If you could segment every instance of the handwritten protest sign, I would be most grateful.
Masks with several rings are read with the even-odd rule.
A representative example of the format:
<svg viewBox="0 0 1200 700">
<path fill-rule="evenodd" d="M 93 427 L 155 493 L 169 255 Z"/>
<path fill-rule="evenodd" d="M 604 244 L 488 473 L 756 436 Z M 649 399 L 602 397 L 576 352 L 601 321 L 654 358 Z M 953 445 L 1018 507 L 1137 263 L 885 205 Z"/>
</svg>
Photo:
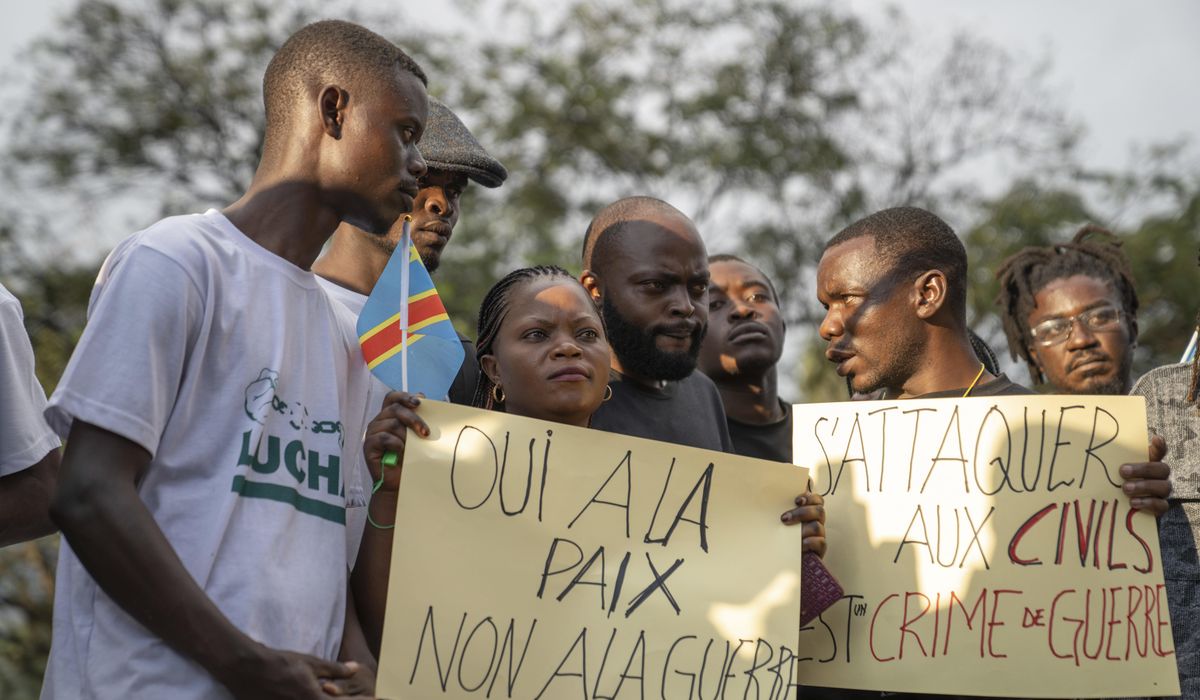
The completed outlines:
<svg viewBox="0 0 1200 700">
<path fill-rule="evenodd" d="M 825 561 L 845 587 L 846 597 L 801 632 L 800 671 L 804 684 L 883 690 L 1030 697 L 1088 697 L 1179 694 L 1178 682 L 1154 517 L 1132 510 L 1120 489 L 1119 465 L 1147 459 L 1145 408 L 1140 397 L 1041 396 L 810 404 L 794 406 L 794 457 L 809 468 L 826 499 L 829 552 Z"/>
<path fill-rule="evenodd" d="M 430 440 L 409 436 L 401 485 L 378 689 L 381 698 L 467 697 L 540 698 L 744 697 L 777 700 L 796 696 L 795 653 L 799 623 L 801 531 L 781 525 L 779 516 L 806 487 L 806 471 L 795 467 L 424 400 L 420 412 L 433 430 Z"/>
</svg>

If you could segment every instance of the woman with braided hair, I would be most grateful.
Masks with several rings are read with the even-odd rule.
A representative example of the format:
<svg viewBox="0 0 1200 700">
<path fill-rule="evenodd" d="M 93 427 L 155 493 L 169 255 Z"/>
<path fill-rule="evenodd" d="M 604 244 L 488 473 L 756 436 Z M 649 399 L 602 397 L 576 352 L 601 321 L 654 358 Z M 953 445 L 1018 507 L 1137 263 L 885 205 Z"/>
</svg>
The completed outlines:
<svg viewBox="0 0 1200 700">
<path fill-rule="evenodd" d="M 500 280 L 486 294 L 480 308 L 476 346 L 481 372 L 473 403 L 477 407 L 588 428 L 592 415 L 612 393 L 608 387 L 611 352 L 599 311 L 580 282 L 558 266 L 537 266 L 515 270 Z M 389 393 L 384 408 L 368 430 L 364 451 L 372 475 L 380 478 L 380 460 L 387 450 L 403 455 L 406 426 L 424 438 L 430 431 L 419 415 L 420 398 L 401 392 Z M 369 571 L 355 571 L 357 607 L 363 619 L 363 628 L 376 653 L 386 602 L 387 582 L 390 569 L 391 529 L 369 528 L 363 544 L 373 548 Z M 796 498 L 797 506 L 779 516 L 785 525 L 801 525 L 802 549 L 824 555 L 824 507 L 819 497 L 809 493 Z M 396 503 L 380 503 L 371 500 L 371 517 L 391 523 Z M 385 479 L 399 481 L 399 470 L 394 469 L 383 475 Z"/>
<path fill-rule="evenodd" d="M 611 353 L 600 317 L 579 283 L 565 270 L 556 266 L 538 266 L 519 269 L 503 277 L 485 296 L 480 309 L 475 353 L 481 372 L 472 404 L 478 407 L 586 427 L 593 412 L 609 396 L 608 371 Z"/>
</svg>

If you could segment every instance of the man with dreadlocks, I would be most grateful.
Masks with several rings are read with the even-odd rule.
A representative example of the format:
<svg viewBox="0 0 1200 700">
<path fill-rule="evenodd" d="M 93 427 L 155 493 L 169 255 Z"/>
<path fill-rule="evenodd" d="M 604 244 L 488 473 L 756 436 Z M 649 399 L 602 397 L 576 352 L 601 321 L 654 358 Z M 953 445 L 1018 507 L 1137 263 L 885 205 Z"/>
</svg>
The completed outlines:
<svg viewBox="0 0 1200 700">
<path fill-rule="evenodd" d="M 1013 359 L 1024 358 L 1035 382 L 1047 384 L 1055 393 L 1096 394 L 1127 394 L 1130 388 L 1133 351 L 1138 331 L 1136 317 L 1138 301 L 1129 264 L 1118 240 L 1106 230 L 1089 225 L 1079 230 L 1068 244 L 1024 248 L 1003 262 L 997 273 L 1001 289 L 997 302 L 1001 306 L 1003 323 Z"/>
<path fill-rule="evenodd" d="M 1169 500 L 1170 507 L 1159 520 L 1159 536 L 1182 698 L 1200 698 L 1200 558 L 1197 551 L 1200 546 L 1200 353 L 1195 353 L 1191 361 L 1155 368 L 1139 379 L 1134 386 L 1132 394 L 1146 398 L 1148 427 L 1157 435 L 1164 439 L 1174 462 L 1173 487 Z M 1196 326 L 1200 329 L 1200 312 Z"/>
</svg>

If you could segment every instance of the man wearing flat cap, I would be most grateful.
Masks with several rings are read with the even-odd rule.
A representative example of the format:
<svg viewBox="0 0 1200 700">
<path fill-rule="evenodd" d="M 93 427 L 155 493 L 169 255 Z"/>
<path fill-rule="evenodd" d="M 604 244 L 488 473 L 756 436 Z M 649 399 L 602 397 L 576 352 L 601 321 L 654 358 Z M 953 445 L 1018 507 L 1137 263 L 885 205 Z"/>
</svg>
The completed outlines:
<svg viewBox="0 0 1200 700">
<path fill-rule="evenodd" d="M 489 188 L 499 187 L 508 176 L 505 167 L 486 151 L 458 117 L 441 102 L 431 97 L 429 101 L 429 119 L 418 145 L 429 169 L 419 182 L 420 190 L 413 204 L 411 231 L 413 242 L 427 270 L 432 274 L 439 267 L 441 254 L 452 236 L 460 214 L 460 202 L 469 180 Z M 349 224 L 341 224 L 331 239 L 328 248 L 313 266 L 327 292 L 358 315 L 401 237 L 401 225 L 398 221 L 386 236 L 369 235 Z M 479 370 L 474 360 L 475 350 L 469 340 L 462 338 L 466 359 L 449 392 L 450 400 L 457 403 L 470 404 Z M 371 402 L 383 398 L 373 392 Z"/>
</svg>

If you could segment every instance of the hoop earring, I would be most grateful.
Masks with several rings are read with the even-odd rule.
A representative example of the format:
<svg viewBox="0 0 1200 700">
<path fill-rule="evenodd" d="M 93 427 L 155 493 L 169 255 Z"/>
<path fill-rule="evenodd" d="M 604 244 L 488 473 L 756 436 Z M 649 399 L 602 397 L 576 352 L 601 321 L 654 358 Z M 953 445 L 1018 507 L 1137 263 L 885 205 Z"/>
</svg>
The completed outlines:
<svg viewBox="0 0 1200 700">
<path fill-rule="evenodd" d="M 604 397 L 603 397 L 602 401 L 605 402 L 609 401 L 613 396 L 613 391 L 610 385 L 606 384 Z"/>
<path fill-rule="evenodd" d="M 491 398 L 495 404 L 502 404 L 506 398 L 503 391 L 499 385 L 494 384 L 491 391 Z"/>
</svg>

